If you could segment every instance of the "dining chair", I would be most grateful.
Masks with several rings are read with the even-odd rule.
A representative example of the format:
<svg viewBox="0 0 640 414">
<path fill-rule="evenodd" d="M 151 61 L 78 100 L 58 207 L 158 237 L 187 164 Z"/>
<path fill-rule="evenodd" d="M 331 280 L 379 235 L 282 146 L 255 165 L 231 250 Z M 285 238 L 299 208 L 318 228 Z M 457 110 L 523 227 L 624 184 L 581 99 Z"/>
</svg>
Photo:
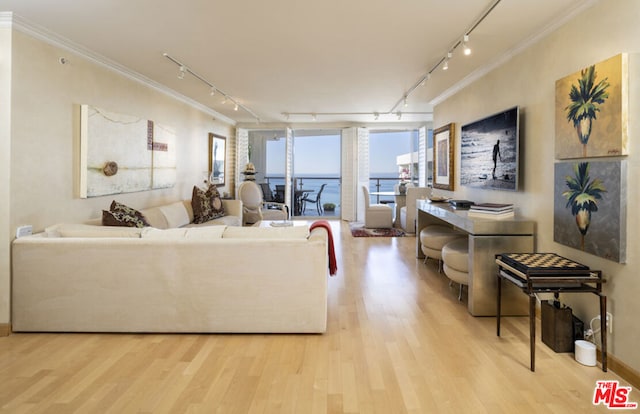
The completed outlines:
<svg viewBox="0 0 640 414">
<path fill-rule="evenodd" d="M 263 220 L 284 220 L 288 219 L 288 212 L 286 204 L 265 201 L 261 188 L 254 181 L 243 181 L 238 188 L 238 198 L 243 202 L 243 225 L 251 225 Z M 276 209 L 268 207 L 278 207 Z"/>
<path fill-rule="evenodd" d="M 391 207 L 385 204 L 370 204 L 370 194 L 367 187 L 363 185 L 362 188 L 364 195 L 364 204 L 365 228 L 392 228 L 393 220 L 393 211 Z"/>
<path fill-rule="evenodd" d="M 302 210 L 303 215 L 306 210 L 306 204 L 308 203 L 315 204 L 318 215 L 323 215 L 323 210 L 321 202 L 321 196 L 324 189 L 327 184 L 326 184 L 322 184 L 318 192 L 313 198 L 309 197 L 308 193 L 301 199 L 302 203 L 303 201 Z"/>
</svg>

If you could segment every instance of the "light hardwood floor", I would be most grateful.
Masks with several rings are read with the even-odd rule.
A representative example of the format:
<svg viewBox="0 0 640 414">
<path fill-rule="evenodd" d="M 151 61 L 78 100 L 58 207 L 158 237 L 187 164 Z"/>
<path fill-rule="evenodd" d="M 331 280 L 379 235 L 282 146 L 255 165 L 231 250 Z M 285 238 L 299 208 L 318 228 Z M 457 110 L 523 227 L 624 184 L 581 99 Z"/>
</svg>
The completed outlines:
<svg viewBox="0 0 640 414">
<path fill-rule="evenodd" d="M 322 335 L 270 335 L 42 334 L 14 334 L 0 339 L 0 412 L 21 413 L 437 413 L 567 413 L 608 412 L 607 407 L 591 405 L 596 380 L 617 380 L 628 385 L 613 372 L 603 373 L 599 367 L 584 367 L 575 362 L 572 354 L 556 354 L 538 339 L 536 373 L 529 372 L 528 321 L 527 317 L 503 318 L 501 338 L 495 336 L 495 317 L 472 317 L 457 299 L 457 288 L 450 288 L 444 274 L 438 274 L 436 262 L 423 263 L 415 257 L 415 238 L 351 238 L 347 223 L 332 222 L 338 255 L 339 275 L 329 278 L 328 332 Z M 640 402 L 640 393 L 634 388 L 630 401 Z"/>
</svg>

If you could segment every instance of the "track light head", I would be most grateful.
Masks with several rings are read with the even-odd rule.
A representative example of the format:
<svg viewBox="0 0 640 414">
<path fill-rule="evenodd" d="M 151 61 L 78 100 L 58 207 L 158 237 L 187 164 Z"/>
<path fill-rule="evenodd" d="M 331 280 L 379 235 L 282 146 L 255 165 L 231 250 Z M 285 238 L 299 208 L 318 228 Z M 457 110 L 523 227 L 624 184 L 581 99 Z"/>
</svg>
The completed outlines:
<svg viewBox="0 0 640 414">
<path fill-rule="evenodd" d="M 395 114 L 397 115 L 397 119 L 400 120 L 401 120 L 402 116 L 402 112 L 400 111 L 399 111 Z"/>
<path fill-rule="evenodd" d="M 445 61 L 442 68 L 444 71 L 448 70 L 449 66 L 448 65 L 448 59 L 446 60 Z"/>
<path fill-rule="evenodd" d="M 210 92 L 210 96 L 214 96 L 216 92 L 216 89 L 213 87 L 211 87 Z"/>
<path fill-rule="evenodd" d="M 471 49 L 468 44 L 469 40 L 469 37 L 466 33 L 463 38 L 463 54 L 467 56 L 471 54 Z"/>
<path fill-rule="evenodd" d="M 376 122 L 379 118 L 379 114 L 378 112 L 374 112 L 374 119 Z"/>
<path fill-rule="evenodd" d="M 238 111 L 239 107 L 240 106 L 236 103 L 234 106 L 234 111 Z"/>
<path fill-rule="evenodd" d="M 184 79 L 186 72 L 186 67 L 182 65 L 179 68 L 178 76 L 177 74 L 178 79 Z"/>
</svg>

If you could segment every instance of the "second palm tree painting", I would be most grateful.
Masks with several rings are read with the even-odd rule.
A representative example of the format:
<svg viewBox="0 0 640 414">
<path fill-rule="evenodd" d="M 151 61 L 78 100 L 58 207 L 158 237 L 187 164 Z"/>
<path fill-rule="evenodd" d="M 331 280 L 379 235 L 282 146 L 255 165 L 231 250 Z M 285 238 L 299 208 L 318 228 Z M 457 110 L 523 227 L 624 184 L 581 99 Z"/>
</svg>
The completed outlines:
<svg viewBox="0 0 640 414">
<path fill-rule="evenodd" d="M 628 113 L 628 54 L 619 54 L 609 59 L 586 68 L 556 81 L 555 127 L 556 137 L 555 153 L 557 159 L 628 155 L 627 143 L 628 139 L 627 125 Z"/>
<path fill-rule="evenodd" d="M 597 161 L 563 162 L 555 163 L 554 210 L 554 241 L 622 264 L 626 258 L 626 161 Z"/>
</svg>

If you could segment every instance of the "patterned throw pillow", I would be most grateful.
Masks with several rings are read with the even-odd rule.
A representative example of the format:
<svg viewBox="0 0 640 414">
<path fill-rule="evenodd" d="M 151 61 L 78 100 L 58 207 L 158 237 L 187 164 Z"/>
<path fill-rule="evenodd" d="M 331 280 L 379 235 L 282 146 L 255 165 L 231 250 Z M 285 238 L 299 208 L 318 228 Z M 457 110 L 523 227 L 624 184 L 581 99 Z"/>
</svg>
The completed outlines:
<svg viewBox="0 0 640 414">
<path fill-rule="evenodd" d="M 192 196 L 192 207 L 194 215 L 194 223 L 200 224 L 223 216 L 225 215 L 224 208 L 219 192 L 215 186 L 209 186 L 206 191 L 194 186 Z"/>
<path fill-rule="evenodd" d="M 103 210 L 102 223 L 105 226 L 114 226 L 135 227 L 140 228 L 149 226 L 148 222 L 142 213 L 132 208 L 113 200 L 109 211 Z"/>
</svg>

